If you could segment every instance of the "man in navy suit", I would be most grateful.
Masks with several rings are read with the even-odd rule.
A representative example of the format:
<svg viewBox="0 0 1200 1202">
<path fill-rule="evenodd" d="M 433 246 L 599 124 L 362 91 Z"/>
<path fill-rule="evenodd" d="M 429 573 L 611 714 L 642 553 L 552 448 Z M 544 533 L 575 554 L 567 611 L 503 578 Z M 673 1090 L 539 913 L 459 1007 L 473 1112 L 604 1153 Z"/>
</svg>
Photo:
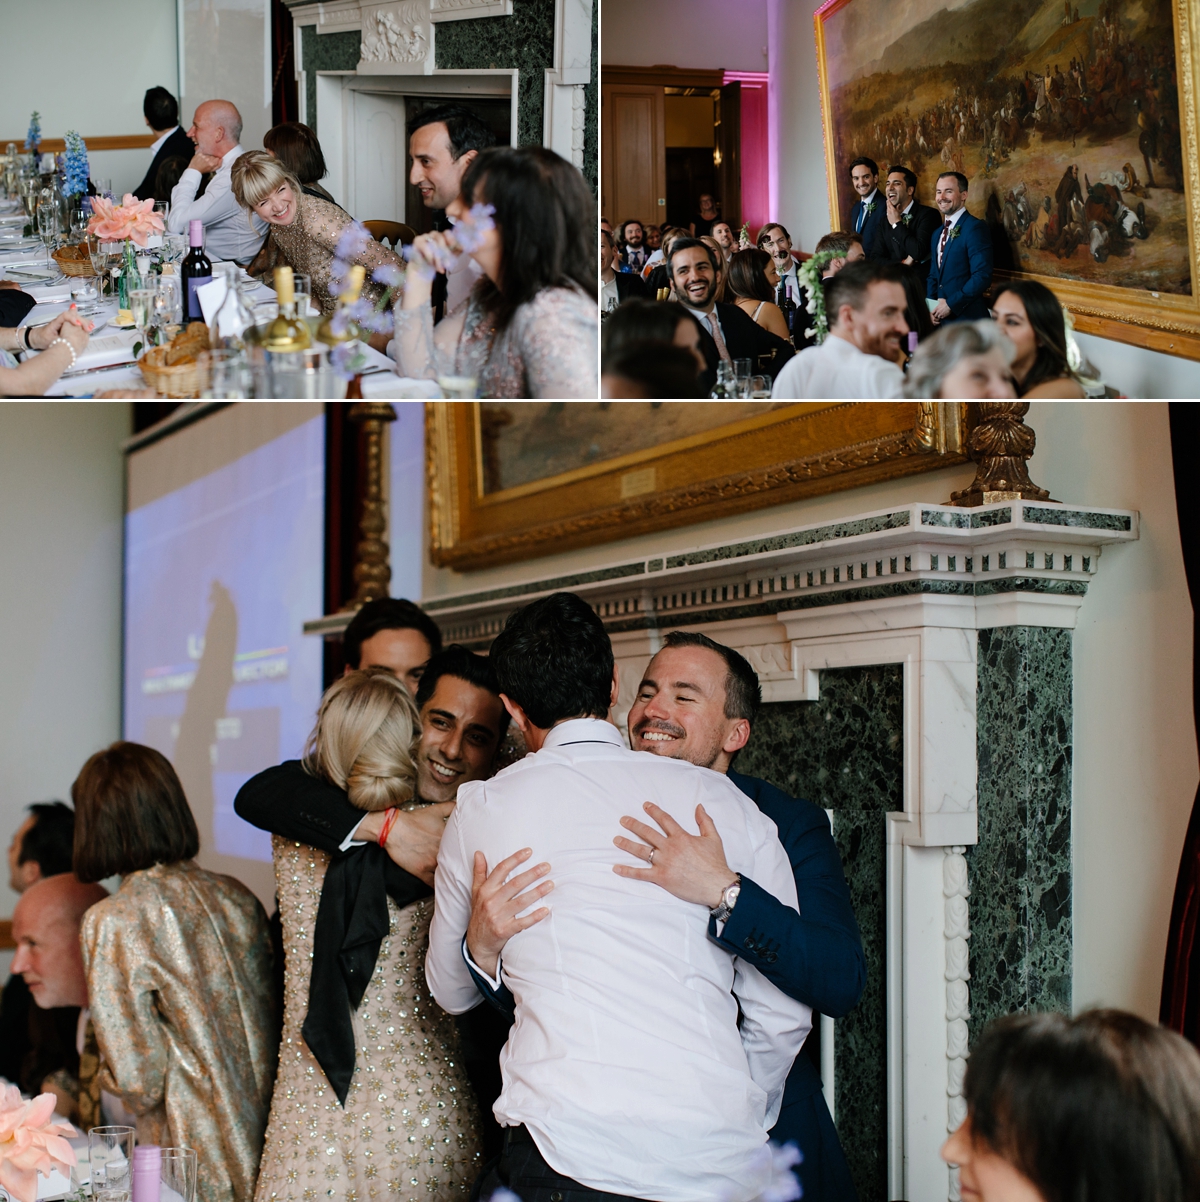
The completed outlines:
<svg viewBox="0 0 1200 1202">
<path fill-rule="evenodd" d="M 860 157 L 851 162 L 850 172 L 851 183 L 859 198 L 852 207 L 850 218 L 850 229 L 861 236 L 866 257 L 872 259 L 886 259 L 890 258 L 884 238 L 884 224 L 886 209 L 886 202 L 878 187 L 878 165 L 872 158 Z"/>
<path fill-rule="evenodd" d="M 934 201 L 944 220 L 932 237 L 930 266 L 926 284 L 928 298 L 938 301 L 931 315 L 935 325 L 950 321 L 986 319 L 989 315 L 985 297 L 991 283 L 993 267 L 993 247 L 986 223 L 970 214 L 966 209 L 968 179 L 960 172 L 946 172 L 938 177 Z"/>
<path fill-rule="evenodd" d="M 144 97 L 143 111 L 146 124 L 156 136 L 156 141 L 152 144 L 153 158 L 145 177 L 132 194 L 143 200 L 155 198 L 155 184 L 160 166 L 169 158 L 178 157 L 190 161 L 195 153 L 195 145 L 179 126 L 177 101 L 171 93 L 160 85 L 147 90 Z"/>
<path fill-rule="evenodd" d="M 615 865 L 616 873 L 644 880 L 710 910 L 709 937 L 728 952 L 746 960 L 788 995 L 831 1017 L 841 1017 L 856 1005 L 866 982 L 865 959 L 840 859 L 825 812 L 808 801 L 790 797 L 767 782 L 729 770 L 733 756 L 746 744 L 762 694 L 756 674 L 742 655 L 699 634 L 673 631 L 648 666 L 629 716 L 631 747 L 723 771 L 776 825 L 795 874 L 799 912 L 781 903 L 754 882 L 729 870 L 719 834 L 701 806 L 697 811 L 698 836 L 690 835 L 659 808 L 647 802 L 645 811 L 657 828 L 626 816 L 621 823 L 641 841 L 615 836 L 616 846 L 648 862 L 646 869 Z M 517 917 L 545 892 L 544 877 L 553 866 L 540 865 L 512 875 L 529 856 L 521 852 L 476 875 L 464 954 L 480 992 L 494 1005 L 511 1013 L 512 999 L 505 987 L 493 987 L 503 971 L 497 960 L 507 939 L 546 916 L 545 908 Z M 799 1167 L 805 1202 L 855 1202 L 857 1195 L 811 1058 L 802 1050 L 788 1076 L 781 1112 L 769 1136 L 780 1144 L 795 1140 L 805 1157 Z M 495 975 L 490 982 L 479 965 Z"/>
</svg>

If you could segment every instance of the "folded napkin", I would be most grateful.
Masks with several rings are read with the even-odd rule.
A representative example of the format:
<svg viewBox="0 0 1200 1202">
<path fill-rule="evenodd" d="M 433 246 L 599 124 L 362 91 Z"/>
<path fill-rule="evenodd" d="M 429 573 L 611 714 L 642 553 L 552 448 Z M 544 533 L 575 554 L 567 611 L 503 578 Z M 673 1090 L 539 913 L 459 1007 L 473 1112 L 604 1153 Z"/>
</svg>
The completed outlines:
<svg viewBox="0 0 1200 1202">
<path fill-rule="evenodd" d="M 38 304 L 51 303 L 70 300 L 72 289 L 80 284 L 78 280 L 67 279 L 59 283 L 47 285 L 41 285 L 30 282 L 22 283 L 22 290 L 33 296 Z"/>
</svg>

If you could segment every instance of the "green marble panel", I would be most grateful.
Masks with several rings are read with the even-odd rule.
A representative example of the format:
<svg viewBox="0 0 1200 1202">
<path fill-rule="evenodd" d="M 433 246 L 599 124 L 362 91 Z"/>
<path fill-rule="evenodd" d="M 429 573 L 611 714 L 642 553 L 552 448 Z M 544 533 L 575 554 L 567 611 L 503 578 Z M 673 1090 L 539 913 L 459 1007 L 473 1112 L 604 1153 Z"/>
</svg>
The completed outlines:
<svg viewBox="0 0 1200 1202">
<path fill-rule="evenodd" d="M 435 64 L 438 69 L 453 70 L 518 68 L 518 145 L 542 145 L 544 130 L 544 70 L 553 67 L 554 0 L 514 0 L 512 16 L 469 19 L 438 24 L 435 40 Z"/>
<path fill-rule="evenodd" d="M 584 145 L 583 173 L 591 184 L 594 190 L 598 189 L 598 64 L 599 56 L 598 33 L 598 17 L 601 0 L 594 0 L 592 7 L 592 27 L 591 78 L 585 90 Z"/>
<path fill-rule="evenodd" d="M 303 67 L 305 71 L 307 123 L 320 135 L 316 96 L 316 76 L 318 71 L 355 71 L 360 57 L 361 34 L 357 31 L 323 34 L 318 34 L 314 25 L 305 28 L 303 38 Z"/>
<path fill-rule="evenodd" d="M 991 1019 L 1012 1011 L 1042 1010 L 1070 1011 L 1072 996 L 1071 824 L 1072 716 L 1072 638 L 1070 630 L 1027 627 L 1003 627 L 978 631 L 977 735 L 979 815 L 979 842 L 966 850 L 970 888 L 971 1042 Z"/>
<path fill-rule="evenodd" d="M 1127 532 L 1131 530 L 1131 516 L 1125 515 L 1024 506 L 1023 511 L 1024 520 L 1031 523 Z"/>
<path fill-rule="evenodd" d="M 886 1164 L 885 813 L 902 809 L 902 734 L 903 678 L 901 665 L 821 671 L 819 701 L 764 704 L 747 748 L 739 755 L 736 770 L 766 779 L 792 795 L 804 797 L 834 812 L 833 827 L 862 936 L 868 972 L 867 984 L 857 1008 L 835 1024 L 836 1123 L 862 1202 L 886 1199 Z"/>
</svg>

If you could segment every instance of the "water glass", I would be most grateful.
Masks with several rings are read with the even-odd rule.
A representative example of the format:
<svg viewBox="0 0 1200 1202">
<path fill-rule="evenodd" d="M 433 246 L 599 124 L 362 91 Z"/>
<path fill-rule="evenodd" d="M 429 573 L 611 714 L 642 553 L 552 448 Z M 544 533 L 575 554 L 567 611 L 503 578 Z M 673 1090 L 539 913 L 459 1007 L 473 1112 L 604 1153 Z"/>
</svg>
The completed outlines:
<svg viewBox="0 0 1200 1202">
<path fill-rule="evenodd" d="M 109 199 L 115 199 L 112 190 L 112 182 L 111 178 L 101 178 L 93 181 L 99 195 L 105 196 Z"/>
<path fill-rule="evenodd" d="M 772 381 L 769 376 L 757 375 L 749 378 L 749 396 L 754 399 L 770 399 L 772 394 Z"/>
<path fill-rule="evenodd" d="M 188 252 L 189 244 L 187 235 L 169 233 L 164 235 L 163 259 L 167 262 L 176 263 L 181 262 Z"/>
<path fill-rule="evenodd" d="M 738 395 L 744 398 L 749 394 L 749 382 L 753 368 L 752 361 L 748 358 L 733 360 L 734 373 Z"/>
<path fill-rule="evenodd" d="M 294 291 L 297 315 L 303 319 L 309 315 L 308 303 L 312 295 L 310 275 L 294 272 L 293 276 L 294 282 Z"/>
<path fill-rule="evenodd" d="M 153 324 L 157 279 L 152 275 L 134 275 L 128 293 L 134 322 L 138 329 L 144 349 L 146 348 L 148 328 Z"/>
<path fill-rule="evenodd" d="M 93 1202 L 130 1202 L 132 1158 L 135 1141 L 135 1128 L 123 1126 L 104 1126 L 90 1129 L 88 1133 L 91 1191 Z"/>
<path fill-rule="evenodd" d="M 99 312 L 103 305 L 99 304 L 103 278 L 85 277 L 71 290 L 71 296 L 80 316 L 89 316 Z"/>
<path fill-rule="evenodd" d="M 161 330 L 170 325 L 179 325 L 182 321 L 182 294 L 180 277 L 173 275 L 164 275 L 158 278 L 154 300 L 154 324 Z"/>
<path fill-rule="evenodd" d="M 160 1202 L 194 1202 L 197 1179 L 197 1154 L 195 1150 L 183 1147 L 163 1147 L 162 1154 L 160 1189 Z"/>
<path fill-rule="evenodd" d="M 83 241 L 86 234 L 86 229 L 90 214 L 81 207 L 71 209 L 70 218 L 70 240 L 72 245 L 76 245 Z"/>
<path fill-rule="evenodd" d="M 152 210 L 161 217 L 165 227 L 169 216 L 170 206 L 170 201 L 156 201 Z"/>
</svg>

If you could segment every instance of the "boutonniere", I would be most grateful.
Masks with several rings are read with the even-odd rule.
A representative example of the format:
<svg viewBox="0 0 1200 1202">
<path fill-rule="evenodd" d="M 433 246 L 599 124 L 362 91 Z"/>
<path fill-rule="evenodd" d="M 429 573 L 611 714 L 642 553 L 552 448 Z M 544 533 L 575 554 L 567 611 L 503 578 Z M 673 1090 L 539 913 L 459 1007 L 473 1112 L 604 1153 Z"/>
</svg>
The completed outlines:
<svg viewBox="0 0 1200 1202">
<path fill-rule="evenodd" d="M 901 223 L 906 226 L 910 225 L 911 219 L 911 213 L 904 213 L 901 217 Z"/>
<path fill-rule="evenodd" d="M 873 200 L 865 205 L 865 214 L 868 216 L 874 212 L 877 206 L 876 201 Z"/>
<path fill-rule="evenodd" d="M 958 237 L 961 231 L 960 224 L 956 224 L 952 229 L 950 233 L 950 239 L 952 240 Z"/>
</svg>

